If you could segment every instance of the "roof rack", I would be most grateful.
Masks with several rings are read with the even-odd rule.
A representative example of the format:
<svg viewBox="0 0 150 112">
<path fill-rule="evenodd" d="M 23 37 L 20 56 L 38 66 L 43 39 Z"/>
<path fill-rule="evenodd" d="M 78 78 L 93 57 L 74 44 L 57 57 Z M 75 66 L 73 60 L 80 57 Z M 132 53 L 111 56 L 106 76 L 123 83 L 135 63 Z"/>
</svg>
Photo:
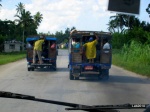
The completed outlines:
<svg viewBox="0 0 150 112">
<path fill-rule="evenodd" d="M 74 34 L 82 34 L 83 32 L 83 34 L 87 33 L 91 33 L 102 34 L 107 34 L 111 35 L 111 33 L 109 32 L 97 31 L 86 31 L 82 30 L 84 31 L 76 31 L 71 33 Z"/>
</svg>

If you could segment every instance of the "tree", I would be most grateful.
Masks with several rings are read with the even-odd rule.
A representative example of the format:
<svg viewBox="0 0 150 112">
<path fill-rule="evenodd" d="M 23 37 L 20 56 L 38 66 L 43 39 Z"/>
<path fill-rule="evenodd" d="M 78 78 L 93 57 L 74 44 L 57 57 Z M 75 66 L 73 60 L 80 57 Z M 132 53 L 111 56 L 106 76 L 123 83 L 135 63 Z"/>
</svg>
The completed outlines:
<svg viewBox="0 0 150 112">
<path fill-rule="evenodd" d="M 112 21 L 108 21 L 110 22 L 106 25 L 110 26 L 108 27 L 108 31 L 112 33 L 115 33 L 115 28 L 116 26 L 114 20 L 110 20 Z"/>
<path fill-rule="evenodd" d="M 17 14 L 21 14 L 25 8 L 25 5 L 24 4 L 20 2 L 17 6 L 16 11 L 17 9 Z"/>
<path fill-rule="evenodd" d="M 2 6 L 0 3 L 0 8 Z M 0 1 L 1 3 L 1 0 Z"/>
<path fill-rule="evenodd" d="M 39 26 L 43 18 L 42 16 L 44 16 L 39 12 L 37 12 L 34 16 L 34 21 L 37 27 L 38 26 Z"/>
<path fill-rule="evenodd" d="M 25 10 L 25 7 L 23 3 L 22 5 L 21 1 L 17 6 L 17 10 L 16 8 L 17 12 L 17 15 L 16 13 L 15 17 L 19 18 L 14 21 L 18 21 L 19 25 L 20 26 L 21 26 L 22 31 L 23 29 L 23 34 L 28 35 L 33 35 L 37 34 L 37 31 L 36 30 L 40 24 L 43 18 L 41 13 L 39 12 L 37 12 L 33 17 L 30 12 Z"/>
<path fill-rule="evenodd" d="M 9 20 L 1 21 L 0 19 L 0 33 L 2 36 L 6 36 L 5 37 L 10 39 L 11 37 L 13 40 L 15 29 L 15 25 L 13 21 Z"/>
<path fill-rule="evenodd" d="M 25 6 L 21 3 L 19 3 L 17 8 L 16 11 L 17 9 L 17 14 L 14 16 L 20 18 L 15 20 L 16 21 L 17 21 L 19 26 L 21 26 L 23 34 L 23 40 L 22 38 L 23 45 L 24 43 L 24 35 L 27 28 L 30 27 L 31 23 L 33 23 L 33 20 L 30 12 L 25 10 L 24 7 Z M 22 45 L 22 47 L 24 51 L 24 47 Z"/>
<path fill-rule="evenodd" d="M 115 16 L 111 16 L 110 19 L 109 23 L 107 25 L 109 26 L 108 29 L 110 32 L 116 32 L 121 33 L 119 32 L 123 33 L 121 32 L 125 31 L 125 29 L 131 30 L 132 29 L 136 26 L 137 27 L 141 27 L 141 24 L 139 19 L 134 16 L 127 15 L 121 14 L 119 14 Z"/>
<path fill-rule="evenodd" d="M 117 32 L 122 32 L 124 30 L 125 24 L 126 24 L 128 19 L 127 20 L 128 16 L 129 15 L 117 14 L 116 16 L 112 16 L 111 15 L 110 20 L 108 24 L 109 25 L 108 29 L 112 32 L 116 32 L 115 28 L 116 30 L 117 28 Z"/>
<path fill-rule="evenodd" d="M 146 11 L 149 15 L 150 18 L 150 3 L 146 9 Z"/>
</svg>

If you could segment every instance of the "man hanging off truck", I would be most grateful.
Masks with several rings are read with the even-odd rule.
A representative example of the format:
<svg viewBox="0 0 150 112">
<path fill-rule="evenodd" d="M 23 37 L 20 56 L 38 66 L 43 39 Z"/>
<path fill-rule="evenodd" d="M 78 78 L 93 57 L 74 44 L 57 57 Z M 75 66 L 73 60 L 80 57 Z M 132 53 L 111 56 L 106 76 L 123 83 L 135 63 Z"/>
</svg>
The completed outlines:
<svg viewBox="0 0 150 112">
<path fill-rule="evenodd" d="M 33 64 L 37 63 L 36 62 L 36 55 L 38 55 L 40 65 L 41 64 L 43 64 L 43 62 L 41 57 L 42 47 L 43 42 L 44 44 L 45 38 L 44 36 L 40 36 L 39 40 L 36 41 L 34 45 L 33 58 Z"/>
<path fill-rule="evenodd" d="M 95 33 L 96 38 L 94 41 L 92 36 L 91 38 L 90 36 L 89 41 L 90 42 L 85 43 L 83 46 L 83 51 L 85 48 L 85 55 L 86 57 L 89 61 L 89 63 L 94 63 L 94 59 L 96 58 L 96 44 L 97 44 L 99 39 L 97 35 Z"/>
</svg>

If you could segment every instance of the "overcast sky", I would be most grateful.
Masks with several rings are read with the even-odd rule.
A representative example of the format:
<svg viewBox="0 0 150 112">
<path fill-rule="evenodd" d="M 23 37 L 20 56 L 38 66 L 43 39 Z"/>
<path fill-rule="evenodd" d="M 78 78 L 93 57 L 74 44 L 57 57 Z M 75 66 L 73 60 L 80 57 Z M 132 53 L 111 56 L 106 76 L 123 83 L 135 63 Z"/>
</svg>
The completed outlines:
<svg viewBox="0 0 150 112">
<path fill-rule="evenodd" d="M 1 2 L 2 6 L 0 12 L 0 19 L 3 20 L 7 19 L 8 20 L 13 20 L 15 19 L 14 15 L 16 14 L 16 5 L 21 2 L 21 3 L 25 4 L 25 8 L 26 10 L 31 12 L 32 15 L 36 15 L 34 14 L 39 11 L 43 16 L 43 20 L 38 29 L 38 32 L 42 32 L 47 33 L 48 31 L 52 33 L 54 33 L 61 30 L 64 31 L 67 27 L 69 28 L 73 27 L 73 26 L 77 28 L 77 30 L 86 30 L 107 31 L 108 26 L 107 26 L 109 19 L 109 17 L 116 14 L 117 13 L 110 13 L 107 9 L 108 4 L 108 0 L 2 0 Z M 150 19 L 146 11 L 145 10 L 150 2 L 150 0 L 141 0 L 140 13 L 140 15 L 136 15 L 141 21 L 145 21 L 150 23 Z"/>
</svg>

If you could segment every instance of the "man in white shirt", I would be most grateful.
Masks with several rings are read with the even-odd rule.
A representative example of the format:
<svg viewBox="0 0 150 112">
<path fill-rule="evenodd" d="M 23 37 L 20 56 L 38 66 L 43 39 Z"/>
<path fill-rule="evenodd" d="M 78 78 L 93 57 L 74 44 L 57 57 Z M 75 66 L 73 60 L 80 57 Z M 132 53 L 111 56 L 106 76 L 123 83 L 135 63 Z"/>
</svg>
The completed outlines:
<svg viewBox="0 0 150 112">
<path fill-rule="evenodd" d="M 103 49 L 105 50 L 109 50 L 110 48 L 110 44 L 108 43 L 108 39 L 104 39 L 103 42 L 104 42 Z M 105 53 L 109 53 L 109 51 L 104 51 Z"/>
</svg>

